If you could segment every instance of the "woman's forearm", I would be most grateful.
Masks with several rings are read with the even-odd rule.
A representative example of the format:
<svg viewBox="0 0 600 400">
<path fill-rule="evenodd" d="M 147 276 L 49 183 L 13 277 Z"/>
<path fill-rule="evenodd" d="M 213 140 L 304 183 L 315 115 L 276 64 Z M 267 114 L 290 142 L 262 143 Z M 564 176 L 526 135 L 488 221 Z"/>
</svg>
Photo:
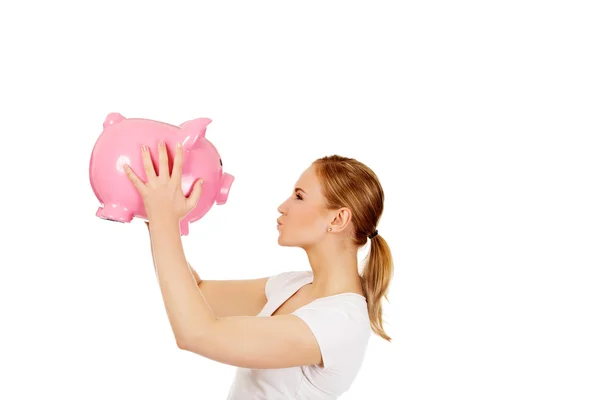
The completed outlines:
<svg viewBox="0 0 600 400">
<path fill-rule="evenodd" d="M 156 273 L 170 323 L 178 343 L 185 343 L 189 338 L 201 336 L 211 328 L 211 324 L 216 321 L 215 317 L 192 276 L 185 257 L 180 234 L 179 223 L 176 218 L 165 216 L 152 221 L 149 225 Z"/>
<path fill-rule="evenodd" d="M 201 282 L 201 280 L 198 274 L 197 273 L 189 263 L 188 261 L 187 263 L 188 267 L 192 276 L 193 276 L 197 286 L 199 286 Z M 150 223 L 146 222 L 145 223 L 148 229 L 150 238 L 150 243 L 151 251 L 154 267 L 156 273 L 156 263 L 154 255 L 153 247 L 152 242 L 152 237 L 149 224 Z"/>
</svg>

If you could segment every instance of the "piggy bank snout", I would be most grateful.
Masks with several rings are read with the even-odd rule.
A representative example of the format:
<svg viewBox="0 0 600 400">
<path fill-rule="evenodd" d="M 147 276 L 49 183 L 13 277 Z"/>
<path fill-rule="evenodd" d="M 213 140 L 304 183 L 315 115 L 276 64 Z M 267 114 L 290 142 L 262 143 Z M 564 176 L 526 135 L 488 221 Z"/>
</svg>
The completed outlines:
<svg viewBox="0 0 600 400">
<path fill-rule="evenodd" d="M 217 205 L 222 205 L 226 203 L 230 190 L 232 184 L 235 178 L 230 174 L 224 172 L 221 179 L 219 191 L 215 200 Z"/>
</svg>

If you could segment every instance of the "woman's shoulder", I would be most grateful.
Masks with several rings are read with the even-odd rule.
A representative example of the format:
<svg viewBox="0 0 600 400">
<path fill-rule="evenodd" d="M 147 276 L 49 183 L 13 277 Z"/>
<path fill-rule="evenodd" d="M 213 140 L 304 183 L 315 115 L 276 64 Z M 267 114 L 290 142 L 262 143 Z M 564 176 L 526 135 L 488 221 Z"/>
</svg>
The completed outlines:
<svg viewBox="0 0 600 400">
<path fill-rule="evenodd" d="M 265 291 L 267 298 L 270 298 L 272 295 L 286 286 L 295 285 L 299 283 L 304 282 L 308 283 L 312 281 L 313 277 L 312 271 L 306 270 L 290 270 L 279 273 L 273 275 L 269 277 L 266 283 Z"/>
<path fill-rule="evenodd" d="M 363 326 L 370 326 L 367 302 L 365 297 L 357 293 L 347 292 L 319 298 L 318 298 L 300 308 L 300 310 L 310 310 L 321 317 L 324 320 L 344 322 L 342 325 Z"/>
<path fill-rule="evenodd" d="M 308 270 L 290 270 L 282 272 L 281 272 L 271 276 L 270 279 L 287 280 L 288 280 L 296 278 L 303 278 L 301 279 L 308 278 L 313 278 L 313 274 L 312 271 Z"/>
</svg>

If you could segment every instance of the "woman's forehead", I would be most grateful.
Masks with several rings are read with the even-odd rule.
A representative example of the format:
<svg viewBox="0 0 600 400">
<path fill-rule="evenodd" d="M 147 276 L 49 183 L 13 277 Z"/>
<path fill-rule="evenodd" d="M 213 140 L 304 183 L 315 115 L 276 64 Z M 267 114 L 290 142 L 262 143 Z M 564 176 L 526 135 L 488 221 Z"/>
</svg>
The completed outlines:
<svg viewBox="0 0 600 400">
<path fill-rule="evenodd" d="M 303 190 L 306 194 L 316 193 L 320 193 L 320 185 L 317 177 L 313 168 L 314 167 L 310 167 L 304 171 L 300 176 L 296 183 L 296 188 Z"/>
</svg>

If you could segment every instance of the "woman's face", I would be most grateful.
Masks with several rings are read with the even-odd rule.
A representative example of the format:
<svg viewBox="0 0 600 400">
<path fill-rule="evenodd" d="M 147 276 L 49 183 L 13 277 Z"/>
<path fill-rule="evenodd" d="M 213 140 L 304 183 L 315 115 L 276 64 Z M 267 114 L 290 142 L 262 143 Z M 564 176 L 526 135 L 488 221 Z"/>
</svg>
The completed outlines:
<svg viewBox="0 0 600 400">
<path fill-rule="evenodd" d="M 305 248 L 319 241 L 326 232 L 328 225 L 328 211 L 325 206 L 325 200 L 321 193 L 321 188 L 313 165 L 304 171 L 298 180 L 290 197 L 278 207 L 278 211 L 282 214 L 278 219 L 278 226 L 279 234 L 278 243 L 283 246 L 289 246 Z"/>
</svg>

